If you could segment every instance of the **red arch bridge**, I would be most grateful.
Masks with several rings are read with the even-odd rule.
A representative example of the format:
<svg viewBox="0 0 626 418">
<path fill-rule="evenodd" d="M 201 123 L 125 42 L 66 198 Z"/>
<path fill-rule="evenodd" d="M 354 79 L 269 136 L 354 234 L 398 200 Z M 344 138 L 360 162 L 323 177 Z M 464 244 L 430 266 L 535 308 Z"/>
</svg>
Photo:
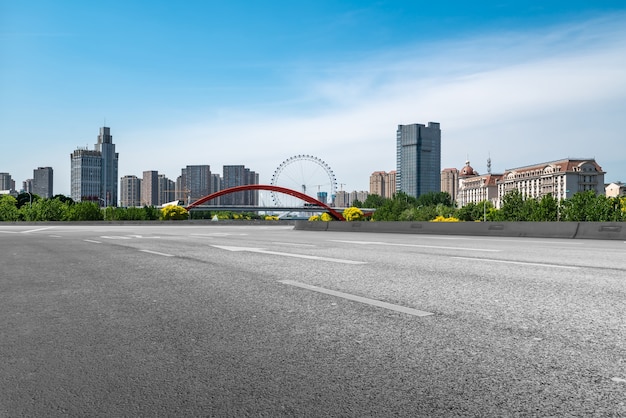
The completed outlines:
<svg viewBox="0 0 626 418">
<path fill-rule="evenodd" d="M 310 196 L 295 190 L 273 185 L 265 185 L 253 184 L 251 185 L 246 185 L 233 187 L 219 191 L 203 197 L 196 201 L 186 207 L 188 211 L 218 197 L 229 194 L 243 191 L 258 190 L 263 190 L 276 192 L 286 194 L 300 199 L 315 206 L 319 206 L 323 210 L 329 213 L 330 216 L 336 220 L 346 221 L 341 213 L 322 202 Z M 278 207 L 274 209 L 280 210 L 280 208 Z"/>
</svg>

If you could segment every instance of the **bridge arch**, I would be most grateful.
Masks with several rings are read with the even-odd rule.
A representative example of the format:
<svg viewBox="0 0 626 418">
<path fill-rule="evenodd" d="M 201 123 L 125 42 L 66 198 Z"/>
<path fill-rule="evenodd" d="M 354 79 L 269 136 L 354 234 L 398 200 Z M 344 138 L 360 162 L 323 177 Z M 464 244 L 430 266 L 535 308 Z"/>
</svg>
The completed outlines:
<svg viewBox="0 0 626 418">
<path fill-rule="evenodd" d="M 335 220 L 344 221 L 343 215 L 326 204 L 310 196 L 295 190 L 273 185 L 266 185 L 252 184 L 250 185 L 236 186 L 219 191 L 203 197 L 187 206 L 186 209 L 189 210 L 215 198 L 225 195 L 242 191 L 257 190 L 263 190 L 283 193 L 295 197 L 320 207 L 327 211 Z"/>
</svg>

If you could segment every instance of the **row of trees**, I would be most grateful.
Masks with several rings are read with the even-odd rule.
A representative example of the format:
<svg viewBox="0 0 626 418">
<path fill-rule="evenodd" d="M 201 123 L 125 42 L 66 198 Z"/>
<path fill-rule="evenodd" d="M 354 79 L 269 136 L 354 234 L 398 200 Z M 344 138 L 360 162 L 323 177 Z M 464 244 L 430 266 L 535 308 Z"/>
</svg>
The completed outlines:
<svg viewBox="0 0 626 418">
<path fill-rule="evenodd" d="M 457 208 L 448 193 L 429 193 L 416 198 L 400 192 L 390 199 L 370 194 L 364 202 L 353 202 L 354 208 L 372 208 L 376 209 L 370 218 L 375 221 L 427 221 L 447 219 L 457 219 L 461 221 L 534 221 L 615 222 L 626 221 L 626 197 L 616 198 L 608 198 L 590 191 L 577 193 L 572 198 L 560 201 L 548 194 L 540 199 L 524 198 L 519 191 L 514 190 L 503 197 L 501 206 L 498 210 L 488 201 L 472 204 Z M 189 214 L 182 208 L 163 211 L 152 206 L 123 208 L 109 207 L 103 210 L 95 202 L 75 202 L 71 199 L 61 195 L 46 199 L 24 193 L 15 197 L 8 195 L 0 195 L 0 221 L 72 221 L 189 219 Z M 192 219 L 210 219 L 217 215 L 219 219 L 266 219 L 265 216 L 252 213 L 198 211 L 191 214 Z M 343 215 L 352 220 L 359 220 L 363 218 L 358 212 L 353 211 Z M 317 219 L 322 220 L 329 218 L 322 215 Z"/>
<path fill-rule="evenodd" d="M 449 194 L 445 192 L 426 194 L 416 198 L 400 192 L 390 199 L 381 197 L 377 195 L 371 195 L 363 202 L 354 202 L 354 206 L 359 207 L 376 209 L 372 216 L 373 221 L 429 221 L 444 218 L 456 218 L 462 221 L 533 221 L 537 222 L 554 221 L 566 221 L 583 222 L 587 221 L 606 222 L 626 221 L 626 197 L 609 198 L 603 195 L 597 195 L 592 191 L 576 193 L 572 198 L 559 201 L 551 195 L 546 195 L 540 199 L 526 198 L 518 191 L 514 190 L 503 197 L 500 209 L 496 209 L 489 200 L 476 204 L 471 203 L 460 208 L 456 207 Z"/>
<path fill-rule="evenodd" d="M 45 199 L 38 196 L 24 193 L 15 197 L 8 195 L 0 195 L 0 221 L 89 221 L 110 220 L 114 221 L 137 220 L 153 220 L 212 219 L 215 215 L 221 220 L 227 219 L 244 220 L 277 220 L 277 217 L 262 215 L 251 212 L 246 213 L 225 211 L 194 211 L 190 214 L 182 206 L 170 206 L 160 209 L 153 206 L 135 207 L 108 207 L 103 209 L 96 203 L 91 201 L 75 202 L 70 198 L 60 195 Z"/>
<path fill-rule="evenodd" d="M 104 210 L 96 203 L 90 201 L 76 202 L 66 196 L 58 195 L 51 198 L 41 198 L 36 195 L 29 195 L 25 193 L 15 197 L 8 195 L 0 195 L 0 221 L 88 221 L 111 220 L 157 220 L 163 215 L 156 207 L 130 208 L 120 208 L 108 207 Z"/>
</svg>

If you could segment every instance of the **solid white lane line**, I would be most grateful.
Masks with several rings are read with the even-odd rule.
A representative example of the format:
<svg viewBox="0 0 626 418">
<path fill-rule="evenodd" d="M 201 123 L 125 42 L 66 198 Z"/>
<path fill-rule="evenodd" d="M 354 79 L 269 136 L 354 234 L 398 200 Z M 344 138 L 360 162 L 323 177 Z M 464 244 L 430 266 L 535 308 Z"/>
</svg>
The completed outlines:
<svg viewBox="0 0 626 418">
<path fill-rule="evenodd" d="M 174 257 L 174 255 L 170 254 L 153 251 L 143 249 L 145 250 L 139 250 L 139 251 L 152 254 L 157 255 L 168 257 Z"/>
<path fill-rule="evenodd" d="M 100 244 L 101 242 L 99 241 L 87 239 L 85 239 L 82 241 L 93 243 Z"/>
<path fill-rule="evenodd" d="M 298 282 L 290 280 L 282 280 L 278 282 L 285 284 L 321 293 L 370 305 L 398 312 L 420 317 L 434 315 L 433 313 L 428 312 L 393 304 L 359 296 L 346 293 L 323 288 Z"/>
<path fill-rule="evenodd" d="M 461 247 L 439 246 L 428 245 L 412 244 L 402 244 L 382 242 L 355 241 L 342 240 L 329 240 L 332 242 L 336 242 L 353 244 L 368 245 L 380 245 L 389 246 L 410 247 L 421 248 L 438 249 L 455 250 L 470 251 L 493 252 L 499 252 L 502 250 L 494 249 L 482 249 Z"/>
<path fill-rule="evenodd" d="M 53 226 L 49 226 L 51 227 L 46 227 L 30 230 L 23 231 L 20 233 L 28 233 L 41 231 L 56 228 Z"/>
<path fill-rule="evenodd" d="M 569 266 L 541 263 L 523 262 L 503 260 L 489 259 L 482 258 L 460 257 L 450 257 L 452 258 L 459 259 L 476 261 L 485 262 L 490 262 L 507 264 L 524 265 L 547 267 L 567 269 L 577 270 L 581 267 L 573 266 Z"/>
</svg>

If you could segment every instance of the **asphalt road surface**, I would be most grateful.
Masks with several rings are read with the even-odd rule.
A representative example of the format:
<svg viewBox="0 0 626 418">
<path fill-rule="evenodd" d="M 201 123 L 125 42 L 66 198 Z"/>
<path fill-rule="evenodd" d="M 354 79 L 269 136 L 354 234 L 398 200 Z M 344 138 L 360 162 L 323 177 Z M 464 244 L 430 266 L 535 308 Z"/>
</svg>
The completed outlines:
<svg viewBox="0 0 626 418">
<path fill-rule="evenodd" d="M 612 241 L 469 237 L 293 231 L 288 225 L 232 226 L 216 224 L 203 225 L 0 225 L 0 416 L 185 416 L 248 417 L 308 416 L 385 417 L 626 416 L 626 241 Z"/>
</svg>

